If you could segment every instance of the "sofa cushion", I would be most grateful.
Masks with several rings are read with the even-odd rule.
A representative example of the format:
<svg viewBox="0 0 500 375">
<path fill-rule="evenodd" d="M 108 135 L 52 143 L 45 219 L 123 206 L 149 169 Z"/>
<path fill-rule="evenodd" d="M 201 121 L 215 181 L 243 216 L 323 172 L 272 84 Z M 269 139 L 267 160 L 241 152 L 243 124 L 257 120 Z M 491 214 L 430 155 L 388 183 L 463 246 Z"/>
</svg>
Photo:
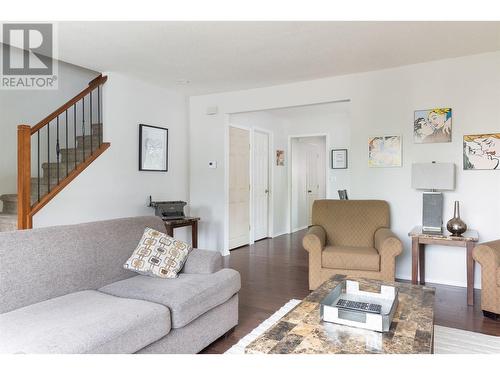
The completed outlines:
<svg viewBox="0 0 500 375">
<path fill-rule="evenodd" d="M 170 330 L 170 317 L 168 309 L 162 305 L 139 300 L 119 298 L 95 291 L 88 290 L 74 293 L 48 300 L 5 313 L 0 315 L 0 353 L 133 353 L 165 336 Z"/>
<path fill-rule="evenodd" d="M 179 271 L 182 269 L 192 247 L 185 242 L 173 238 L 155 229 L 146 228 L 136 248 L 124 265 L 125 269 L 134 271 L 143 275 L 154 276 L 164 278 L 176 278 Z"/>
<path fill-rule="evenodd" d="M 118 297 L 140 299 L 164 305 L 170 309 L 172 328 L 181 328 L 206 312 L 228 300 L 239 291 L 241 285 L 239 272 L 229 269 L 224 269 L 212 274 L 186 274 L 182 273 L 175 279 L 167 279 L 153 278 L 141 275 L 114 283 L 99 289 L 99 291 Z"/>
<path fill-rule="evenodd" d="M 369 247 L 359 247 L 337 246 L 327 246 L 322 253 L 322 267 L 336 269 L 356 270 L 375 271 L 379 271 L 380 267 L 380 257 L 378 252 L 375 248 Z"/>
</svg>

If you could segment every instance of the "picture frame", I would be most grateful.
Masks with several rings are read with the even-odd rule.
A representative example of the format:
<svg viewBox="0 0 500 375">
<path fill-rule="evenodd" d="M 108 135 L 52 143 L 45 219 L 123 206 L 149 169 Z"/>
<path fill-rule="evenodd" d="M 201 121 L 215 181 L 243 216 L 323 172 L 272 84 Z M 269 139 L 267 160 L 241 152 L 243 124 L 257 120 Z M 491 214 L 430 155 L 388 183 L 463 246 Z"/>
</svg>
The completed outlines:
<svg viewBox="0 0 500 375">
<path fill-rule="evenodd" d="M 331 152 L 331 169 L 347 169 L 348 167 L 348 150 L 346 149 L 332 149 Z"/>
<path fill-rule="evenodd" d="M 283 150 L 276 150 L 276 165 L 279 166 L 285 166 L 285 151 Z"/>
<path fill-rule="evenodd" d="M 139 171 L 164 172 L 168 172 L 168 129 L 161 127 L 143 124 L 139 124 Z"/>
<path fill-rule="evenodd" d="M 403 166 L 403 155 L 402 151 L 403 143 L 403 139 L 401 135 L 397 134 L 390 134 L 388 135 L 373 136 L 368 138 L 368 166 L 371 168 L 397 168 Z"/>
<path fill-rule="evenodd" d="M 479 134 L 467 134 L 463 135 L 463 170 L 500 170 L 500 133 L 483 133 Z"/>
<path fill-rule="evenodd" d="M 447 143 L 452 142 L 452 115 L 453 113 L 452 108 L 447 107 L 445 108 L 434 108 L 414 111 L 413 134 L 414 143 L 418 144 L 431 143 Z"/>
</svg>

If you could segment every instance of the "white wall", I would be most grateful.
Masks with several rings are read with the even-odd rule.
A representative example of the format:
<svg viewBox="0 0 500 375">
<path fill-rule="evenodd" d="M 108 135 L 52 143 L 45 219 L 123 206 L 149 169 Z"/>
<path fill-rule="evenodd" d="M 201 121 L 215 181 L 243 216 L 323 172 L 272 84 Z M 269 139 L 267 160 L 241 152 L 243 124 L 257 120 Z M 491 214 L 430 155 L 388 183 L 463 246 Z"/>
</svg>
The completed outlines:
<svg viewBox="0 0 500 375">
<path fill-rule="evenodd" d="M 123 217 L 155 214 L 153 210 L 147 207 L 149 194 L 156 200 L 188 200 L 188 181 L 187 102 L 184 96 L 162 88 L 131 79 L 117 73 L 108 73 L 109 78 L 103 89 L 103 100 L 104 142 L 111 142 L 111 147 L 93 163 L 34 217 L 34 227 L 67 224 Z M 140 123 L 169 128 L 169 172 L 142 172 L 138 170 L 138 149 L 139 127 Z M 187 232 L 177 228 L 175 235 L 181 238 L 186 238 Z"/>
<path fill-rule="evenodd" d="M 500 131 L 500 53 L 490 53 L 371 72 L 323 79 L 257 89 L 193 97 L 190 100 L 190 204 L 204 214 L 205 225 L 200 228 L 200 245 L 221 250 L 224 234 L 224 142 L 227 113 L 267 109 L 351 99 L 349 158 L 350 198 L 377 198 L 389 200 L 391 206 L 392 228 L 405 243 L 404 255 L 398 257 L 396 277 L 411 278 L 410 242 L 406 234 L 415 225 L 421 222 L 421 193 L 410 188 L 411 163 L 432 160 L 454 162 L 457 166 L 457 190 L 445 194 L 445 218 L 451 217 L 453 200 L 458 199 L 462 204 L 462 218 L 473 228 L 478 228 L 482 241 L 499 238 L 500 202 L 497 198 L 500 185 L 500 174 L 496 171 L 462 171 L 462 134 Z M 448 144 L 412 144 L 413 110 L 444 106 L 453 108 L 453 142 Z M 457 248 L 429 247 L 427 251 L 427 280 L 462 286 L 466 284 L 465 261 L 465 250 Z M 367 162 L 367 136 L 390 133 L 403 134 L 403 168 L 369 169 Z M 220 113 L 215 116 L 206 116 L 207 107 L 217 105 Z M 221 168 L 210 170 L 206 165 L 207 160 L 218 160 Z M 479 272 L 476 272 L 476 285 L 479 285 Z"/>
<path fill-rule="evenodd" d="M 58 62 L 58 89 L 52 90 L 0 90 L 0 194 L 17 193 L 17 126 L 21 124 L 34 125 L 85 88 L 91 80 L 100 73 L 62 62 Z M 44 152 L 42 157 L 46 157 Z"/>
</svg>

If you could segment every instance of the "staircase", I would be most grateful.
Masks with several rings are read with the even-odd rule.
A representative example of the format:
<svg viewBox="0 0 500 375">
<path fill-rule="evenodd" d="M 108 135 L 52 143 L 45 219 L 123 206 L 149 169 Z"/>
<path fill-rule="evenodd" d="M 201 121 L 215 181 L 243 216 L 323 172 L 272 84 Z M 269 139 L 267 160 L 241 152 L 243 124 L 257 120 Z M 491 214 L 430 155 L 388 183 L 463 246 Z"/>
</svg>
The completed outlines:
<svg viewBox="0 0 500 375">
<path fill-rule="evenodd" d="M 18 126 L 18 193 L 0 195 L 0 199 L 3 203 L 3 209 L 0 215 L 0 231 L 6 231 L 32 228 L 32 216 L 39 211 L 86 168 L 111 145 L 102 141 L 103 125 L 101 117 L 102 108 L 101 88 L 108 78 L 101 75 L 89 83 L 87 88 L 33 127 L 22 125 Z"/>
</svg>

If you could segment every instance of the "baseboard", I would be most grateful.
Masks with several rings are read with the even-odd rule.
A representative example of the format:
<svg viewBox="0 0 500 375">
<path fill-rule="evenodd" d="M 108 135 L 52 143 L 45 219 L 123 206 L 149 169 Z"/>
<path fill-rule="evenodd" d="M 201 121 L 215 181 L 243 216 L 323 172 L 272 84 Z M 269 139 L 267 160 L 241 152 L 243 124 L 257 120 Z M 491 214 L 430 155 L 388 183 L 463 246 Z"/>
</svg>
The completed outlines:
<svg viewBox="0 0 500 375">
<path fill-rule="evenodd" d="M 305 226 L 292 229 L 291 233 L 294 233 L 301 230 L 307 229 L 309 226 L 307 225 Z"/>
<path fill-rule="evenodd" d="M 426 277 L 426 280 L 425 278 L 426 283 L 435 284 L 458 287 L 466 288 L 467 286 L 466 282 L 459 282 L 447 280 L 437 279 L 430 279 Z M 411 282 L 411 278 L 410 277 L 409 279 L 407 275 L 403 276 L 400 275 L 396 275 L 396 279 L 399 279 L 405 281 Z M 474 289 L 481 289 L 481 284 L 480 283 L 474 285 Z"/>
<path fill-rule="evenodd" d="M 284 235 L 285 235 L 290 233 L 287 231 L 282 231 L 284 232 L 273 233 L 272 238 L 274 238 Z"/>
</svg>

